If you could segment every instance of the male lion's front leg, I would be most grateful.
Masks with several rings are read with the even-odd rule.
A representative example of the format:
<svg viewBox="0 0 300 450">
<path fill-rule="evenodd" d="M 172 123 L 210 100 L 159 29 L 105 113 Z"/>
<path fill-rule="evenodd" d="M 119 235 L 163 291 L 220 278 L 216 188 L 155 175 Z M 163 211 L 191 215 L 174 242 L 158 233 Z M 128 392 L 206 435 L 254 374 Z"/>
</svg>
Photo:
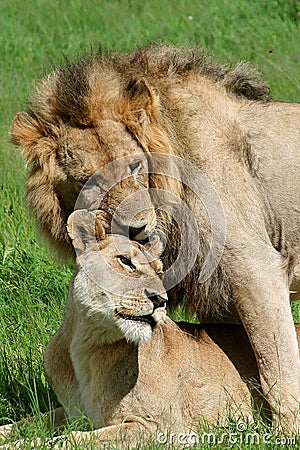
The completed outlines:
<svg viewBox="0 0 300 450">
<path fill-rule="evenodd" d="M 252 248 L 247 248 L 247 255 L 243 252 L 237 252 L 238 256 L 231 252 L 228 263 L 232 289 L 235 304 L 247 332 L 255 353 L 260 375 L 262 390 L 272 409 L 274 425 L 281 427 L 288 432 L 299 432 L 300 376 L 299 350 L 289 302 L 289 294 L 288 279 L 283 258 L 277 251 L 263 243 Z"/>
</svg>

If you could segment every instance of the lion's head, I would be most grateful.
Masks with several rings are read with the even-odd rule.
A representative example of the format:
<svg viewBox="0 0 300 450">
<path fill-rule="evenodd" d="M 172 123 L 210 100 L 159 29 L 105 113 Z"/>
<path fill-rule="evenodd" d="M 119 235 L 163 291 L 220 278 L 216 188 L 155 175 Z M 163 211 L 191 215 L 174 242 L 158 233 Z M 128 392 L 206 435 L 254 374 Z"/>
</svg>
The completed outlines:
<svg viewBox="0 0 300 450">
<path fill-rule="evenodd" d="M 138 344 L 148 341 L 151 337 L 154 327 L 165 320 L 167 296 L 160 277 L 162 273 L 162 264 L 159 259 L 162 248 L 159 238 L 155 238 L 145 246 L 133 241 L 122 235 L 106 235 L 101 223 L 94 214 L 85 210 L 77 210 L 70 215 L 68 222 L 68 232 L 72 240 L 76 252 L 78 269 L 74 277 L 71 287 L 72 300 L 80 312 L 80 317 L 84 317 L 94 327 L 100 332 L 102 343 L 110 343 L 125 337 L 129 341 Z"/>
<path fill-rule="evenodd" d="M 227 91 L 233 96 L 259 100 L 268 98 L 268 87 L 260 81 L 256 72 L 242 63 L 233 69 L 212 63 L 200 47 L 188 49 L 161 45 L 153 45 L 126 55 L 102 53 L 58 69 L 40 83 L 31 101 L 29 112 L 17 114 L 12 126 L 11 141 L 24 150 L 28 163 L 33 166 L 27 184 L 27 201 L 41 228 L 54 244 L 64 253 L 68 249 L 72 251 L 72 246 L 65 227 L 68 217 L 74 209 L 77 197 L 83 185 L 97 172 L 99 177 L 95 180 L 92 199 L 88 198 L 82 208 L 100 209 L 113 219 L 120 233 L 126 227 L 130 238 L 144 239 L 155 228 L 156 216 L 148 188 L 158 188 L 167 190 L 180 195 L 183 186 L 172 177 L 149 176 L 148 155 L 155 153 L 173 154 L 189 159 L 196 144 L 189 135 L 188 124 L 202 102 L 196 102 L 188 86 L 189 80 L 195 83 L 209 83 L 209 89 Z M 107 165 L 120 157 L 122 162 L 113 168 Z M 171 173 L 169 167 L 160 167 L 166 175 Z M 97 205 L 97 191 L 99 199 L 105 191 L 106 195 Z M 191 102 L 187 116 L 182 113 Z"/>
<path fill-rule="evenodd" d="M 74 209 L 77 198 L 84 185 L 89 181 L 88 187 L 81 198 L 81 207 L 91 210 L 100 209 L 113 221 L 118 232 L 126 227 L 128 236 L 143 240 L 155 228 L 156 216 L 148 191 L 149 183 L 147 160 L 142 143 L 143 129 L 146 125 L 154 100 L 146 82 L 142 80 L 126 85 L 122 90 L 116 85 L 114 90 L 104 84 L 107 82 L 105 75 L 103 80 L 96 80 L 91 66 L 88 74 L 81 73 L 81 80 L 68 80 L 70 84 L 68 89 L 66 80 L 68 76 L 67 71 L 54 74 L 43 82 L 39 88 L 36 98 L 32 102 L 32 110 L 28 113 L 18 113 L 13 123 L 11 133 L 11 141 L 24 149 L 28 164 L 32 166 L 26 189 L 27 202 L 34 213 L 41 229 L 59 249 L 71 249 L 71 244 L 65 228 L 68 217 Z M 85 84 L 80 88 L 87 92 L 81 92 L 78 83 Z M 81 100 L 80 106 L 77 101 L 80 96 Z M 109 164 L 117 160 L 115 165 Z"/>
</svg>

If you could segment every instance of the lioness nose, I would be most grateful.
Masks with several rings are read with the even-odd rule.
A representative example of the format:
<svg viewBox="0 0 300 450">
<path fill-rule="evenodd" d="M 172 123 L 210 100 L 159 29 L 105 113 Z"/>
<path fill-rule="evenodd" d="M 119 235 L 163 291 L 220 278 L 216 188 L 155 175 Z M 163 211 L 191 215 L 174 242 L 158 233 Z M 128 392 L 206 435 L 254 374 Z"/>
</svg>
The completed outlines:
<svg viewBox="0 0 300 450">
<path fill-rule="evenodd" d="M 161 296 L 158 294 L 151 292 L 146 289 L 145 288 L 145 293 L 147 297 L 151 300 L 154 306 L 154 309 L 161 307 L 165 307 L 166 303 L 166 299 Z"/>
</svg>

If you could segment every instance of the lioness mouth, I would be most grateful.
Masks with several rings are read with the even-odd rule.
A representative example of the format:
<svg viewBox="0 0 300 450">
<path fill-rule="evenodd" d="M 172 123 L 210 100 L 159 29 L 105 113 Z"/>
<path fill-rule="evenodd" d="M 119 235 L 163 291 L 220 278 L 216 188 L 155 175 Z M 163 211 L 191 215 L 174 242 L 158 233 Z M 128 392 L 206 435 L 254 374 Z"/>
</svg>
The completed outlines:
<svg viewBox="0 0 300 450">
<path fill-rule="evenodd" d="M 153 317 L 154 316 L 149 315 L 141 316 L 134 316 L 128 315 L 121 313 L 118 312 L 117 315 L 123 319 L 126 320 L 131 320 L 135 321 L 142 322 L 149 324 L 151 326 L 152 330 L 156 325 L 157 324 Z"/>
</svg>

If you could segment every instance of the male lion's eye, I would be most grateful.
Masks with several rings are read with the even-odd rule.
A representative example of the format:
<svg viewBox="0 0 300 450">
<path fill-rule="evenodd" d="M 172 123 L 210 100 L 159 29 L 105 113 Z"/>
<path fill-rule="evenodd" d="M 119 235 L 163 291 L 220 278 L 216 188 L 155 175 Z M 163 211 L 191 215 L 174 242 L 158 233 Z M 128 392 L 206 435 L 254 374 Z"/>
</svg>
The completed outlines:
<svg viewBox="0 0 300 450">
<path fill-rule="evenodd" d="M 130 170 L 132 175 L 137 174 L 139 170 L 141 167 L 141 162 L 138 162 L 130 164 Z"/>
<path fill-rule="evenodd" d="M 131 259 L 126 257 L 122 255 L 121 255 L 119 256 L 118 257 L 118 258 L 122 264 L 128 267 L 132 270 L 135 270 L 136 268 L 134 264 L 132 263 Z"/>
<path fill-rule="evenodd" d="M 74 160 L 75 159 L 73 154 L 71 150 L 67 150 L 66 153 L 66 157 L 71 160 Z"/>
</svg>

